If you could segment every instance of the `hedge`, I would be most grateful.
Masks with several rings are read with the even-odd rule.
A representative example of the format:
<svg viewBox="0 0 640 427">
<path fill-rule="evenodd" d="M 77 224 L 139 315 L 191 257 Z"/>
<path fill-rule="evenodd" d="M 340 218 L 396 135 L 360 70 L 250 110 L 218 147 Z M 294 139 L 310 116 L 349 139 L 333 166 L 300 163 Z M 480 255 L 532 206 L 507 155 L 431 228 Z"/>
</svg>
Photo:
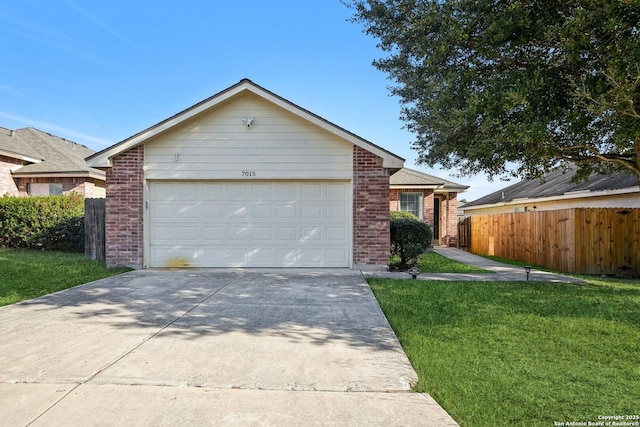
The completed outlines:
<svg viewBox="0 0 640 427">
<path fill-rule="evenodd" d="M 390 223 L 391 251 L 391 255 L 398 255 L 400 258 L 400 268 L 405 268 L 416 262 L 418 257 L 424 253 L 431 243 L 432 239 L 432 232 L 430 226 L 419 220 L 411 219 L 391 219 Z"/>
<path fill-rule="evenodd" d="M 40 197 L 20 197 L 6 196 L 0 197 L 0 246 L 7 248 L 19 248 L 76 252 L 84 252 L 84 198 L 77 194 Z"/>
<path fill-rule="evenodd" d="M 390 211 L 390 220 L 408 219 L 413 220 L 419 221 L 419 218 L 415 215 L 409 212 L 403 211 Z"/>
</svg>

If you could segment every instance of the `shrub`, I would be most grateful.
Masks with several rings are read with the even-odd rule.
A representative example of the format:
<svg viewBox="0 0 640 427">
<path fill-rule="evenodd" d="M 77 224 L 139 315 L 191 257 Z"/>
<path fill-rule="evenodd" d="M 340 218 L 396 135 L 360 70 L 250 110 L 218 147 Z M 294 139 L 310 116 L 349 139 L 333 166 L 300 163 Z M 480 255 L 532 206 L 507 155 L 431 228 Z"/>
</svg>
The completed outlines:
<svg viewBox="0 0 640 427">
<path fill-rule="evenodd" d="M 84 198 L 80 195 L 75 194 L 71 195 L 38 197 L 17 197 L 5 196 L 0 198 L 0 246 L 12 248 L 40 249 L 82 252 L 84 245 Z"/>
<path fill-rule="evenodd" d="M 419 221 L 419 218 L 413 214 L 409 212 L 401 211 L 390 211 L 390 219 L 392 220 L 405 219 L 409 219 Z"/>
<path fill-rule="evenodd" d="M 400 268 L 405 268 L 416 262 L 418 257 L 424 253 L 431 243 L 432 237 L 432 232 L 430 226 L 418 220 L 412 219 L 392 219 L 390 223 L 391 245 L 391 254 L 400 256 Z"/>
</svg>

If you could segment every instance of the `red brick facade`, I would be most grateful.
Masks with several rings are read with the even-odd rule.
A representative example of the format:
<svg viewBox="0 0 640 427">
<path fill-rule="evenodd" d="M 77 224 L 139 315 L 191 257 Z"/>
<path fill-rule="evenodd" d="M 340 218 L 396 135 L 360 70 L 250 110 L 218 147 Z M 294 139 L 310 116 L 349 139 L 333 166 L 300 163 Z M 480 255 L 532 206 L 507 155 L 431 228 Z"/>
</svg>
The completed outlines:
<svg viewBox="0 0 640 427">
<path fill-rule="evenodd" d="M 389 207 L 389 171 L 382 167 L 383 159 L 359 147 L 354 145 L 353 153 L 353 261 L 355 266 L 384 266 L 388 265 L 390 254 Z"/>
<path fill-rule="evenodd" d="M 105 196 L 104 182 L 92 178 L 70 177 L 61 177 L 33 178 L 18 178 L 13 180 L 17 183 L 18 193 L 19 196 L 35 195 L 49 195 L 48 191 L 43 194 L 39 194 L 37 190 L 34 190 L 34 185 L 43 184 L 62 184 L 62 193 L 67 194 L 76 193 L 82 195 L 86 198 L 101 198 Z M 27 191 L 27 184 L 31 184 L 31 192 Z"/>
<path fill-rule="evenodd" d="M 143 178 L 144 146 L 138 146 L 122 153 L 112 159 L 112 167 L 107 169 L 106 174 L 107 185 L 106 190 L 106 266 L 128 266 L 141 269 L 143 262 Z"/>
<path fill-rule="evenodd" d="M 128 266 L 139 268 L 143 266 L 143 182 L 144 147 L 139 146 L 112 158 L 112 167 L 107 169 L 106 234 L 106 262 L 108 266 Z M 389 171 L 382 167 L 382 158 L 354 145 L 353 156 L 353 259 L 354 265 L 361 267 L 387 266 L 390 255 L 389 210 Z"/>
<path fill-rule="evenodd" d="M 13 196 L 19 195 L 19 191 L 15 182 L 11 174 L 11 172 L 24 164 L 24 162 L 18 159 L 12 158 L 10 157 L 0 156 L 0 197 L 7 194 Z"/>
<path fill-rule="evenodd" d="M 390 190 L 390 200 L 389 202 L 390 210 L 400 211 L 400 193 L 422 193 L 423 197 L 422 221 L 431 226 L 434 231 L 436 226 L 435 221 L 434 208 L 435 204 L 434 199 L 437 197 L 440 201 L 440 220 L 438 225 L 439 229 L 439 239 L 434 239 L 433 243 L 438 245 L 457 246 L 457 225 L 458 221 L 457 210 L 457 192 L 452 192 L 435 194 L 433 189 L 415 189 L 409 187 L 405 188 L 395 188 Z"/>
<path fill-rule="evenodd" d="M 49 195 L 48 190 L 40 195 L 37 191 L 28 192 L 28 185 L 33 184 L 62 184 L 62 190 L 63 194 L 77 193 L 87 198 L 104 197 L 104 182 L 93 178 L 73 177 L 41 177 L 15 178 L 11 172 L 16 169 L 24 165 L 25 161 L 5 156 L 0 156 L 0 197 L 7 194 L 13 196 L 44 195 Z"/>
</svg>

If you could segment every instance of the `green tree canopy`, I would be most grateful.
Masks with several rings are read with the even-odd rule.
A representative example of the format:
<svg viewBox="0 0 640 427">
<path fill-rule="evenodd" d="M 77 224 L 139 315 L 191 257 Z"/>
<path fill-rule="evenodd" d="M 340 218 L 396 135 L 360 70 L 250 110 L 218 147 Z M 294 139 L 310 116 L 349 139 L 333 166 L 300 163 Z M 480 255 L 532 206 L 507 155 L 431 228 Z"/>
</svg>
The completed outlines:
<svg viewBox="0 0 640 427">
<path fill-rule="evenodd" d="M 418 152 L 418 163 L 458 169 L 462 174 L 487 173 L 490 177 L 508 174 L 529 178 L 537 176 L 566 162 L 578 163 L 581 177 L 592 171 L 609 172 L 622 170 L 640 175 L 640 0 L 352 0 L 345 3 L 354 10 L 353 21 L 364 25 L 364 32 L 378 39 L 386 57 L 374 61 L 375 66 L 388 74 L 395 83 L 391 88 L 392 93 L 400 97 L 402 105 L 401 117 L 415 137 L 413 146 Z"/>
</svg>

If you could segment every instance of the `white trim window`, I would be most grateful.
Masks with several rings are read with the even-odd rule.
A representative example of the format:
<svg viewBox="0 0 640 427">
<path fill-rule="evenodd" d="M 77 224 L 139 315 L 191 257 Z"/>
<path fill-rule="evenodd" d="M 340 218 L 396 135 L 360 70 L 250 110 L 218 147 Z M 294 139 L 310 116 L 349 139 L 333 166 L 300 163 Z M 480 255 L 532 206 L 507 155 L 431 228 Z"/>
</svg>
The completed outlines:
<svg viewBox="0 0 640 427">
<path fill-rule="evenodd" d="M 400 193 L 400 210 L 405 212 L 409 212 L 421 219 L 423 219 L 422 208 L 422 193 Z"/>
</svg>

